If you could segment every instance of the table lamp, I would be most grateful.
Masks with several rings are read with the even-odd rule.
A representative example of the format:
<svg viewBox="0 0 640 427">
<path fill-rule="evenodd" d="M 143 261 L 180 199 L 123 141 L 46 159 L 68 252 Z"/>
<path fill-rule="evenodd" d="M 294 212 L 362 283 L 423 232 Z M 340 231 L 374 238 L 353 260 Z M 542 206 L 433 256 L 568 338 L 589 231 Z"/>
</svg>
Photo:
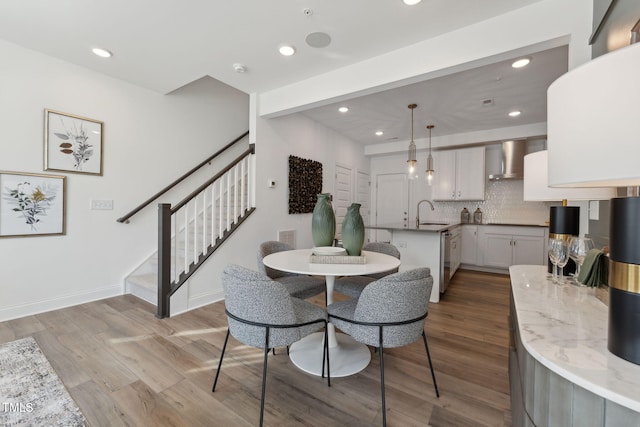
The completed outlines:
<svg viewBox="0 0 640 427">
<path fill-rule="evenodd" d="M 523 201 L 562 201 L 562 206 L 550 206 L 549 231 L 549 237 L 568 240 L 572 236 L 579 236 L 580 206 L 567 206 L 567 200 L 601 200 L 610 199 L 615 196 L 615 188 L 556 188 L 548 186 L 548 151 L 544 150 L 528 154 L 524 158 Z M 565 273 L 575 273 L 575 263 L 571 259 L 565 268 Z M 552 265 L 548 262 L 548 271 L 551 272 Z M 571 161 L 567 167 L 571 167 Z"/>
<path fill-rule="evenodd" d="M 578 187 L 591 186 L 621 186 L 632 187 L 640 185 L 640 42 L 603 55 L 561 76 L 548 88 L 548 119 L 549 185 Z M 640 199 L 637 188 L 629 188 L 627 193 L 632 196 L 612 199 L 610 205 L 610 256 L 608 348 L 611 353 L 640 366 Z"/>
</svg>

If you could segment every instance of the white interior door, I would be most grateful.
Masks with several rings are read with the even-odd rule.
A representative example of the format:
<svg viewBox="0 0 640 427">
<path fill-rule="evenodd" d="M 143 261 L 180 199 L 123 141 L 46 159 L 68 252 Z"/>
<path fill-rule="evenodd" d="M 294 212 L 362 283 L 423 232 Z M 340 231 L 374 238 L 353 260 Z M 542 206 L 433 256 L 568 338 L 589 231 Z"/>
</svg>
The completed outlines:
<svg viewBox="0 0 640 427">
<path fill-rule="evenodd" d="M 342 223 L 347 211 L 347 208 L 352 204 L 352 169 L 343 165 L 336 164 L 336 169 L 334 187 L 334 197 L 333 204 L 336 221 L 336 238 L 341 240 L 341 233 Z"/>
<path fill-rule="evenodd" d="M 356 203 L 361 204 L 360 212 L 365 226 L 370 225 L 370 211 L 371 213 L 370 204 L 371 193 L 370 184 L 370 177 L 369 173 L 361 171 L 357 171 L 356 178 Z M 370 241 L 369 230 L 365 230 L 365 240 L 366 242 Z"/>
<path fill-rule="evenodd" d="M 407 174 L 396 173 L 394 174 L 382 174 L 376 176 L 376 225 L 389 224 L 407 224 L 408 220 L 408 183 Z M 381 241 L 390 242 L 391 238 L 391 234 L 385 230 L 376 230 L 376 241 Z"/>
</svg>

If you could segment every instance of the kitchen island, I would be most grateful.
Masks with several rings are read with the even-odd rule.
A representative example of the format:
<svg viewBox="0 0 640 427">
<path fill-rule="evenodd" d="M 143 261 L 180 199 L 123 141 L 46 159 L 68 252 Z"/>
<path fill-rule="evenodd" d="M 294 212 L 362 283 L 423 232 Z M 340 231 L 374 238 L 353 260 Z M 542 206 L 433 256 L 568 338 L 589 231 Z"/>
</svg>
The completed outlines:
<svg viewBox="0 0 640 427">
<path fill-rule="evenodd" d="M 445 233 L 454 228 L 459 228 L 459 224 L 455 223 L 448 224 L 440 223 L 433 223 L 410 227 L 401 224 L 387 224 L 366 226 L 367 229 L 389 231 L 391 235 L 391 243 L 397 247 L 401 255 L 401 271 L 422 267 L 427 267 L 431 269 L 431 274 L 434 280 L 434 284 L 430 298 L 430 302 L 440 302 L 440 293 L 445 285 L 445 267 L 444 263 L 445 251 Z"/>
<path fill-rule="evenodd" d="M 511 289 L 511 311 L 510 318 L 511 340 L 509 359 L 509 374 L 511 386 L 512 416 L 514 426 L 640 426 L 640 366 L 621 359 L 607 350 L 608 308 L 595 295 L 595 289 L 567 284 L 556 284 L 551 282 L 545 266 L 518 265 L 510 267 Z"/>
</svg>

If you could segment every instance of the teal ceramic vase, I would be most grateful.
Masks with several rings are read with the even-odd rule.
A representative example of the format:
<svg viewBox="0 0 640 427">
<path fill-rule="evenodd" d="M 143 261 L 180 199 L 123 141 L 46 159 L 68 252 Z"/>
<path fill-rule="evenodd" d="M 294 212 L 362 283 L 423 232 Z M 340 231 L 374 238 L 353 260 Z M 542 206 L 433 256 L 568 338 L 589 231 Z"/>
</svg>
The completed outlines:
<svg viewBox="0 0 640 427">
<path fill-rule="evenodd" d="M 333 246 L 336 226 L 335 219 L 335 215 L 331 203 L 331 195 L 328 193 L 322 193 L 317 196 L 318 198 L 312 214 L 312 237 L 315 247 L 328 246 Z"/>
<path fill-rule="evenodd" d="M 364 241 L 364 223 L 359 211 L 361 205 L 357 203 L 352 203 L 348 209 L 343 221 L 342 228 L 342 243 L 349 256 L 357 256 L 361 255 L 361 252 Z"/>
</svg>

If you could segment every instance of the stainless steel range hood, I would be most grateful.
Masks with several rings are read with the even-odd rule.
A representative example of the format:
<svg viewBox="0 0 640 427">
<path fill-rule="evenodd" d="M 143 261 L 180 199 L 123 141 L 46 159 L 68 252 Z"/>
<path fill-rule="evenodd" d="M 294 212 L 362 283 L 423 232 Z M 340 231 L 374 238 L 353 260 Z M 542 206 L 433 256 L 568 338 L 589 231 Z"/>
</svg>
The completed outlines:
<svg viewBox="0 0 640 427">
<path fill-rule="evenodd" d="M 501 152 L 501 173 L 489 175 L 489 179 L 492 181 L 514 179 L 523 179 L 524 169 L 524 157 L 526 153 L 526 140 L 510 140 L 502 143 Z"/>
</svg>

